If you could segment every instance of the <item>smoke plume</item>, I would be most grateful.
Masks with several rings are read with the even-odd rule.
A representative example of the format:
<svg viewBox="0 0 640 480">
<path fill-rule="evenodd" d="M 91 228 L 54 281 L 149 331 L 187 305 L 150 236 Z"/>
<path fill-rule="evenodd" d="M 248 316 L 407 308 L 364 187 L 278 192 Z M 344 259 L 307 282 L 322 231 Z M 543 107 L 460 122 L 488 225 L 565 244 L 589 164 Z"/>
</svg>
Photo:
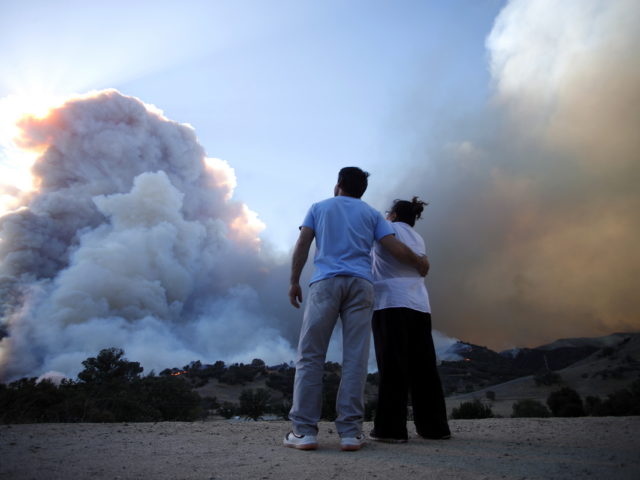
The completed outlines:
<svg viewBox="0 0 640 480">
<path fill-rule="evenodd" d="M 458 127 L 429 133 L 445 141 L 427 146 L 408 177 L 397 184 L 391 198 L 406 198 L 416 194 L 431 202 L 417 228 L 429 239 L 432 267 L 429 284 L 436 328 L 466 340 L 502 349 L 515 345 L 532 346 L 565 336 L 586 336 L 640 330 L 640 299 L 635 282 L 640 272 L 640 257 L 637 246 L 640 235 L 640 198 L 637 187 L 640 176 L 640 59 L 638 55 L 640 6 L 634 1 L 513 1 L 508 3 L 497 18 L 486 43 L 493 86 L 492 102 L 482 111 L 469 113 L 466 120 L 446 119 L 441 123 Z"/>
<path fill-rule="evenodd" d="M 150 106 L 114 91 L 106 91 L 69 101 L 43 118 L 28 117 L 21 121 L 21 146 L 41 153 L 32 169 L 37 189 L 21 198 L 19 208 L 0 217 L 0 292 L 2 300 L 0 338 L 0 376 L 4 379 L 53 371 L 72 376 L 81 368 L 81 361 L 107 347 L 123 347 L 128 357 L 142 363 L 147 370 L 183 365 L 197 359 L 243 361 L 259 358 L 271 363 L 292 360 L 291 339 L 295 338 L 297 323 L 284 320 L 279 303 L 272 301 L 276 282 L 279 296 L 285 296 L 284 267 L 275 262 L 259 241 L 261 224 L 247 206 L 231 199 L 235 183 L 234 171 L 223 161 L 206 157 L 191 128 L 168 120 Z"/>
</svg>

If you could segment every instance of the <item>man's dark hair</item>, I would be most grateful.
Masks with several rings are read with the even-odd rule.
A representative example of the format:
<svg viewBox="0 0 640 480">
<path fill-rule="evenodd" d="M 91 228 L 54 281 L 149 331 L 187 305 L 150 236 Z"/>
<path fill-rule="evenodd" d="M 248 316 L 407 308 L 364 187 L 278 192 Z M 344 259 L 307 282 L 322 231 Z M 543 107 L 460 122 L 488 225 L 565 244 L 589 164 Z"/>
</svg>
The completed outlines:
<svg viewBox="0 0 640 480">
<path fill-rule="evenodd" d="M 411 201 L 403 200 L 395 200 L 391 208 L 390 213 L 396 213 L 396 221 L 404 222 L 413 227 L 416 220 L 421 218 L 421 215 L 424 208 L 428 203 L 422 201 L 417 197 L 413 197 Z"/>
<path fill-rule="evenodd" d="M 338 186 L 347 194 L 356 198 L 361 198 L 367 188 L 369 173 L 357 167 L 345 167 L 340 170 L 338 177 Z"/>
</svg>

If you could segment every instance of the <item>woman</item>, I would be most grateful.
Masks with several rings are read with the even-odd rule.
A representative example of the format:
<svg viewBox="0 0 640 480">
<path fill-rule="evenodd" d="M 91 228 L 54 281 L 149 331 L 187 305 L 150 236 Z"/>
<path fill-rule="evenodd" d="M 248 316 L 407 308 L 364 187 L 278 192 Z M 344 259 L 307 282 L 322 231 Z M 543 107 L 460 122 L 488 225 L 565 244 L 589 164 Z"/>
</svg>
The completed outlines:
<svg viewBox="0 0 640 480">
<path fill-rule="evenodd" d="M 375 441 L 402 443 L 407 441 L 407 414 L 408 394 L 411 393 L 414 422 L 419 436 L 430 439 L 445 439 L 450 438 L 443 392 L 436 365 L 436 357 L 431 332 L 431 320 L 428 294 L 422 277 L 414 270 L 397 261 L 376 242 L 373 252 L 373 268 L 375 303 L 372 325 L 379 375 L 378 405 L 370 438 Z M 413 196 L 412 201 L 396 200 L 387 215 L 387 220 L 391 222 L 397 238 L 408 246 L 418 255 L 425 255 L 424 239 L 412 229 L 416 220 L 420 218 L 426 203 Z"/>
</svg>

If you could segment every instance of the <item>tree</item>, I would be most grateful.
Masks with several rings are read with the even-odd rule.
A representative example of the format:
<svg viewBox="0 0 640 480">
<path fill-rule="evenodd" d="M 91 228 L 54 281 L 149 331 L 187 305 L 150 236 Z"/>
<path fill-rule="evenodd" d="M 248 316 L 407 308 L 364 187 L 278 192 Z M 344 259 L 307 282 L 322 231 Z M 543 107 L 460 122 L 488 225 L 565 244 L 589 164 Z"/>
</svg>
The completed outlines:
<svg viewBox="0 0 640 480">
<path fill-rule="evenodd" d="M 247 418 L 250 418 L 256 421 L 267 411 L 268 405 L 272 395 L 264 388 L 259 388 L 255 390 L 251 389 L 244 389 L 241 393 L 239 399 L 240 406 L 239 413 Z"/>
<path fill-rule="evenodd" d="M 544 404 L 536 400 L 530 399 L 522 399 L 524 400 L 519 400 L 513 404 L 512 408 L 513 412 L 511 416 L 513 418 L 523 417 L 528 418 L 544 418 L 550 416 L 550 412 Z"/>
<path fill-rule="evenodd" d="M 465 402 L 460 404 L 458 408 L 453 408 L 451 417 L 454 419 L 477 419 L 490 418 L 494 416 L 492 410 L 489 406 L 483 404 L 480 400 L 477 399 L 471 402 Z"/>
<path fill-rule="evenodd" d="M 86 368 L 78 374 L 78 378 L 86 383 L 95 384 L 99 384 L 108 383 L 112 381 L 131 381 L 138 378 L 143 369 L 138 362 L 130 362 L 123 358 L 124 354 L 124 350 L 117 348 L 108 348 L 100 351 L 97 357 L 91 357 L 81 363 Z"/>
<path fill-rule="evenodd" d="M 547 404 L 554 416 L 561 417 L 575 417 L 584 416 L 585 413 L 582 400 L 576 391 L 568 387 L 565 387 L 550 394 L 547 400 Z"/>
</svg>

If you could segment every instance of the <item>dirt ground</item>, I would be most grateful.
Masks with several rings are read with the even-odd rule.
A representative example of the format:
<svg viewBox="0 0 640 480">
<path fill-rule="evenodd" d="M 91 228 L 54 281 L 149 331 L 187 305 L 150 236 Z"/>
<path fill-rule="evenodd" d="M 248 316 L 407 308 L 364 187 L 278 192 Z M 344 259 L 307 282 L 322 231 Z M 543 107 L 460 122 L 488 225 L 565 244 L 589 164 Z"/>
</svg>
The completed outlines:
<svg viewBox="0 0 640 480">
<path fill-rule="evenodd" d="M 432 441 L 417 439 L 414 432 L 408 444 L 393 445 L 370 442 L 359 452 L 341 452 L 333 423 L 322 423 L 319 437 L 320 449 L 306 452 L 282 447 L 282 438 L 289 428 L 288 422 L 207 421 L 190 423 L 58 424 L 0 425 L 0 479 L 7 479 L 233 479 L 422 479 L 634 479 L 640 479 L 640 417 L 612 417 L 575 419 L 511 419 L 461 420 L 449 422 L 454 436 L 451 440 Z M 365 424 L 365 433 L 371 430 L 371 424 Z"/>
</svg>

